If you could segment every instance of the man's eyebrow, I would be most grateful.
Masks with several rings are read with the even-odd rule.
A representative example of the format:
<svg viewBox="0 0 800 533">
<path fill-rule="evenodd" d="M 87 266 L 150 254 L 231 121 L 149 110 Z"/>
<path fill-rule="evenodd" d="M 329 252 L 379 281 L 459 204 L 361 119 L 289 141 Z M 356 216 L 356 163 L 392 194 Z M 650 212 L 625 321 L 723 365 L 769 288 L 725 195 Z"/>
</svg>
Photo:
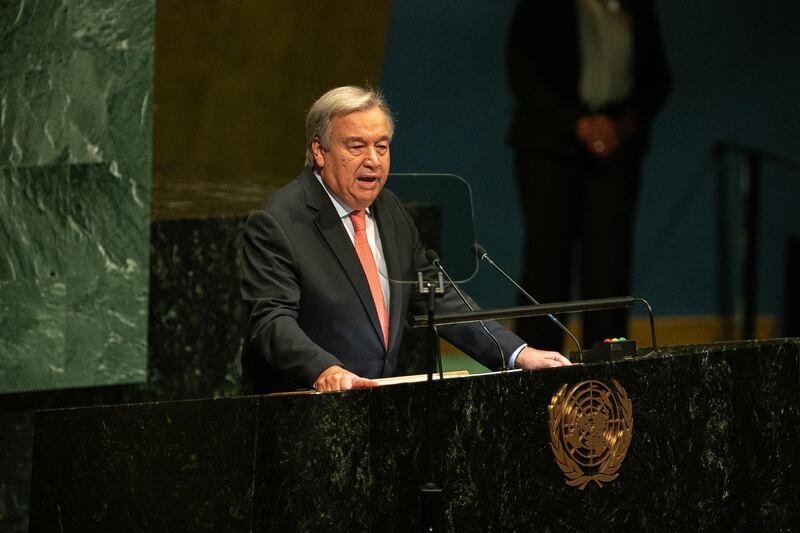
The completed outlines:
<svg viewBox="0 0 800 533">
<path fill-rule="evenodd" d="M 366 143 L 368 142 L 365 138 L 358 136 L 351 136 L 344 139 L 345 143 L 356 142 Z M 377 142 L 381 142 L 390 140 L 388 135 L 384 135 L 375 140 Z"/>
</svg>

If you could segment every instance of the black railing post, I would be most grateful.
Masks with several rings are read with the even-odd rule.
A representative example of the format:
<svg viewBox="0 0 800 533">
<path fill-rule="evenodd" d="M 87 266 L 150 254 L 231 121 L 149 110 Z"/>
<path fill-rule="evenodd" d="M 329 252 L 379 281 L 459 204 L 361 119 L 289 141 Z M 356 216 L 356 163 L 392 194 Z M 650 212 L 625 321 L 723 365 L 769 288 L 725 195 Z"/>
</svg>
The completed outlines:
<svg viewBox="0 0 800 533">
<path fill-rule="evenodd" d="M 717 217 L 717 268 L 719 317 L 721 322 L 721 340 L 732 340 L 734 335 L 734 313 L 732 301 L 732 287 L 730 271 L 730 264 L 729 233 L 730 225 L 728 205 L 728 190 L 725 163 L 725 145 L 718 141 L 714 146 L 714 157 L 716 169 L 717 189 L 716 213 Z"/>
<path fill-rule="evenodd" d="M 743 279 L 744 309 L 743 313 L 742 336 L 745 340 L 754 338 L 757 300 L 757 279 L 759 243 L 758 234 L 759 207 L 760 201 L 760 157 L 754 153 L 749 153 L 746 157 L 745 177 L 747 186 L 745 203 L 745 225 L 743 239 L 744 262 Z"/>
<path fill-rule="evenodd" d="M 733 256 L 742 258 L 742 286 L 743 296 L 742 338 L 749 339 L 754 337 L 757 313 L 757 294 L 759 243 L 759 225 L 762 171 L 765 163 L 778 166 L 794 173 L 800 174 L 800 160 L 780 154 L 759 149 L 729 141 L 720 140 L 714 143 L 715 156 L 718 166 L 718 189 L 720 230 L 718 235 L 719 243 L 719 260 L 720 314 L 725 313 L 730 307 L 732 294 L 729 269 L 727 263 L 730 259 L 726 237 L 728 221 L 727 196 L 724 168 L 725 155 L 735 154 L 744 158 L 744 174 L 739 197 L 744 196 L 743 226 L 738 233 L 741 240 L 740 253 Z M 723 329 L 728 318 L 722 315 Z M 739 299 L 737 293 L 737 315 Z"/>
</svg>

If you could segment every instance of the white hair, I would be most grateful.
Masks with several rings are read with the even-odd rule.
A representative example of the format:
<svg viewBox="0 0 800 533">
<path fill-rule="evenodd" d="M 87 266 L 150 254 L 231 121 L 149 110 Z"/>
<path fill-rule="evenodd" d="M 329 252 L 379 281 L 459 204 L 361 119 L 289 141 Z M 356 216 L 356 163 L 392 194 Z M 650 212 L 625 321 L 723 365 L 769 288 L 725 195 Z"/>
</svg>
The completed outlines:
<svg viewBox="0 0 800 533">
<path fill-rule="evenodd" d="M 312 150 L 312 144 L 316 139 L 325 150 L 330 149 L 330 132 L 332 119 L 337 116 L 345 115 L 357 111 L 364 111 L 377 107 L 382 111 L 387 121 L 390 142 L 394 131 L 394 121 L 389 108 L 382 94 L 370 87 L 350 86 L 345 86 L 331 89 L 314 102 L 307 114 L 306 121 L 306 153 L 305 166 L 310 169 L 314 167 L 314 156 Z"/>
</svg>

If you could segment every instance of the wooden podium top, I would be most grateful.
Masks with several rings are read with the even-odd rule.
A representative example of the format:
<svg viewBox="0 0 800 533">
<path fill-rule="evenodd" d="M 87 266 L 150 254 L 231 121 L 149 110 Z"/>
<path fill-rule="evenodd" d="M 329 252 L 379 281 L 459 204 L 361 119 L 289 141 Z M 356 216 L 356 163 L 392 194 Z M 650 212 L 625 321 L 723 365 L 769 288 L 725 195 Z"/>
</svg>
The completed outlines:
<svg viewBox="0 0 800 533">
<path fill-rule="evenodd" d="M 376 379 L 380 386 L 392 385 L 406 383 L 414 383 L 426 381 L 428 376 L 427 374 L 417 374 L 413 375 L 399 376 L 384 378 L 380 378 Z M 323 394 L 323 392 L 312 389 L 268 394 L 268 396 L 308 395 L 311 394 Z M 467 370 L 454 371 L 444 372 L 443 377 L 447 379 L 463 377 L 470 375 Z M 433 379 L 439 381 L 439 374 L 434 372 Z"/>
</svg>

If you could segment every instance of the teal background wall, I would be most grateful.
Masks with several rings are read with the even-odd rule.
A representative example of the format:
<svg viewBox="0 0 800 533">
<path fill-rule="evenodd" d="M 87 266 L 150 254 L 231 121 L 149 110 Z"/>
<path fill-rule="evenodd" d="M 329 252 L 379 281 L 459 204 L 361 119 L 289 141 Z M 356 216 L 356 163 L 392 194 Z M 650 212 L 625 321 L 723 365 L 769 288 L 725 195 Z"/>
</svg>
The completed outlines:
<svg viewBox="0 0 800 533">
<path fill-rule="evenodd" d="M 800 8 L 797 3 L 784 0 L 766 2 L 722 1 L 688 4 L 660 0 L 657 5 L 674 83 L 673 91 L 654 128 L 653 148 L 646 165 L 638 213 L 634 282 L 635 294 L 649 299 L 658 315 L 714 314 L 717 310 L 716 234 L 714 174 L 711 149 L 714 139 L 725 138 L 800 157 L 800 103 L 800 76 L 796 51 L 800 48 Z M 393 3 L 382 83 L 399 121 L 393 148 L 393 172 L 453 172 L 467 178 L 473 189 L 478 240 L 516 277 L 521 273 L 521 222 L 512 169 L 512 153 L 504 143 L 511 107 L 504 62 L 506 34 L 514 2 L 427 2 L 413 0 Z M 783 301 L 783 245 L 787 232 L 800 232 L 800 214 L 794 205 L 800 196 L 800 177 L 769 167 L 765 170 L 764 211 L 759 311 L 780 314 Z M 469 290 L 485 306 L 513 305 L 516 296 L 495 275 L 483 268 Z M 734 192 L 739 186 L 735 172 L 729 176 Z M 736 275 L 739 260 L 735 255 L 731 269 Z M 731 209 L 740 207 L 734 194 Z M 736 252 L 734 230 L 730 237 Z"/>
<path fill-rule="evenodd" d="M 639 293 L 651 296 L 659 308 L 671 314 L 703 314 L 717 311 L 716 219 L 714 211 L 716 188 L 711 143 L 720 138 L 786 154 L 800 160 L 800 138 L 796 133 L 800 124 L 800 75 L 797 51 L 800 47 L 800 4 L 786 0 L 759 2 L 738 0 L 731 2 L 716 1 L 690 5 L 665 1 L 658 1 L 667 52 L 674 74 L 674 90 L 654 130 L 654 147 L 646 167 L 638 219 L 635 285 Z M 760 238 L 759 313 L 775 313 L 777 320 L 775 335 L 782 335 L 781 322 L 784 311 L 784 244 L 788 234 L 800 235 L 800 212 L 796 207 L 800 194 L 800 176 L 771 165 L 765 165 Z M 740 166 L 732 159 L 727 184 L 731 192 L 732 226 L 728 234 L 732 255 L 729 267 L 737 288 L 740 284 L 741 252 L 737 228 L 742 216 Z"/>
<path fill-rule="evenodd" d="M 146 376 L 147 297 L 151 163 L 151 129 L 154 1 L 80 0 L 34 2 L 4 1 L 0 10 L 0 259 L 0 393 L 32 390 L 143 382 Z"/>
</svg>

